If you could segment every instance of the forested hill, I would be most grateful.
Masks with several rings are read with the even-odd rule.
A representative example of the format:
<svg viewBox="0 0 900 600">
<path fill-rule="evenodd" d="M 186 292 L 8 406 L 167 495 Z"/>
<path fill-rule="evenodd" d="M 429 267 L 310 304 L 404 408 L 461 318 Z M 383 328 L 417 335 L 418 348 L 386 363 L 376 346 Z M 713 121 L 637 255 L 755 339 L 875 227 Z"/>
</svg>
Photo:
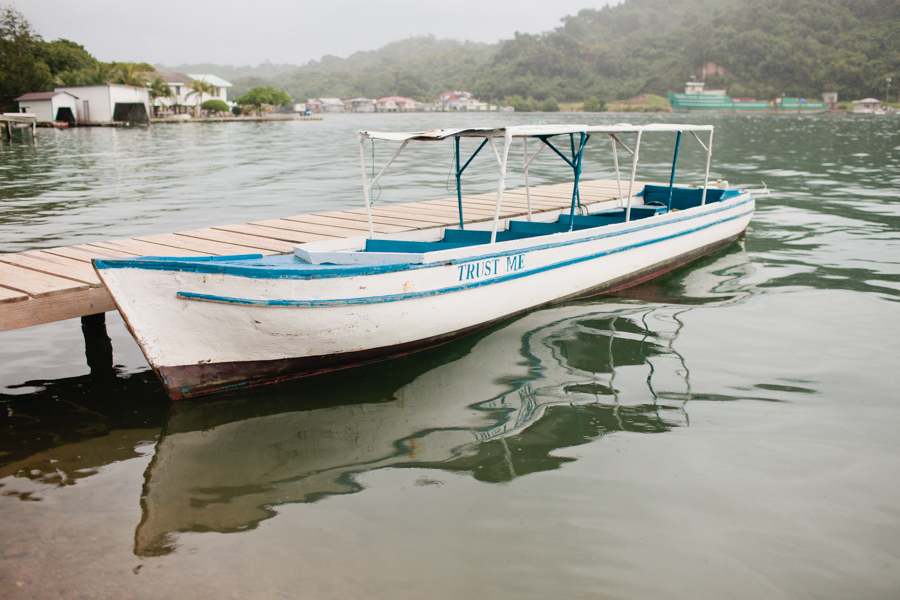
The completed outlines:
<svg viewBox="0 0 900 600">
<path fill-rule="evenodd" d="M 884 96 L 885 78 L 900 69 L 900 2 L 896 0 L 627 0 L 617 6 L 582 10 L 577 15 L 565 17 L 559 27 L 540 35 L 520 34 L 493 47 L 424 37 L 395 42 L 378 51 L 358 53 L 346 59 L 326 57 L 268 82 L 284 89 L 296 99 L 329 96 L 347 97 L 401 95 L 430 101 L 446 89 L 466 89 L 483 99 L 501 100 L 512 95 L 574 102 L 594 96 L 609 100 L 680 90 L 691 76 L 699 76 L 701 67 L 711 62 L 719 67 L 718 74 L 705 77 L 711 87 L 727 87 L 732 95 L 770 99 L 782 94 L 818 98 L 823 91 L 837 91 L 843 99 Z"/>
</svg>

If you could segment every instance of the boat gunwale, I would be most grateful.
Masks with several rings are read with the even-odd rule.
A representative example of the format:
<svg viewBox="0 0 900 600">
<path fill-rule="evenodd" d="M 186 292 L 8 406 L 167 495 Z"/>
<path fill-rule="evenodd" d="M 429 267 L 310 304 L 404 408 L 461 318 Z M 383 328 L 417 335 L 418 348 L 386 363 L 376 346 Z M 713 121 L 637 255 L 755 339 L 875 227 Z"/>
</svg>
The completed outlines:
<svg viewBox="0 0 900 600">
<path fill-rule="evenodd" d="M 222 256 L 212 260 L 185 259 L 178 257 L 148 257 L 92 260 L 96 269 L 133 268 L 137 269 L 227 275 L 252 279 L 286 279 L 303 280 L 340 278 L 433 268 L 450 265 L 455 265 L 576 244 L 633 233 L 733 209 L 743 204 L 754 201 L 754 197 L 748 192 L 743 192 L 739 196 L 645 219 L 578 230 L 554 233 L 517 240 L 512 240 L 490 244 L 472 244 L 473 249 L 492 248 L 496 251 L 458 257 L 436 262 L 422 263 L 401 262 L 381 264 L 313 265 L 308 263 L 285 265 L 240 265 L 224 264 L 232 260 L 246 260 L 248 256 L 234 257 Z M 553 239 L 545 243 L 534 245 L 525 242 Z M 263 260 L 293 255 L 279 255 L 275 257 L 259 257 Z"/>
</svg>

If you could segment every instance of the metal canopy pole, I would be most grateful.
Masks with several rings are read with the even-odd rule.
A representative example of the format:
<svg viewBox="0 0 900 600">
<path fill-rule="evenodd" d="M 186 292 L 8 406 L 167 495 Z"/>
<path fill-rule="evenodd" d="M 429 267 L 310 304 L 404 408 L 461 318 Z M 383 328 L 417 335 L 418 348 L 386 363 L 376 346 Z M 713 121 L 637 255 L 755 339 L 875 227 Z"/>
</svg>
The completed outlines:
<svg viewBox="0 0 900 600">
<path fill-rule="evenodd" d="M 463 172 L 488 141 L 490 137 L 485 137 L 481 144 L 463 166 L 460 168 L 460 136 L 454 136 L 455 144 L 456 178 L 458 202 L 459 220 L 460 229 L 464 230 L 464 225 L 461 188 L 461 176 Z"/>
<path fill-rule="evenodd" d="M 361 132 L 358 137 L 360 147 L 362 178 L 363 176 L 363 187 L 364 197 L 369 228 L 369 233 L 370 237 L 374 237 L 372 218 L 371 214 L 370 193 L 371 189 L 408 144 L 409 140 L 405 140 L 401 145 L 394 153 L 381 170 L 373 178 L 370 183 L 367 181 L 364 146 L 364 141 L 369 138 Z"/>
<path fill-rule="evenodd" d="M 549 147 L 569 165 L 572 167 L 575 173 L 575 181 L 571 206 L 570 211 L 570 232 L 574 224 L 574 213 L 576 202 L 579 198 L 579 184 L 583 153 L 586 143 L 590 136 L 584 132 L 580 132 L 581 137 L 580 146 L 576 156 L 574 156 L 574 161 L 568 158 L 549 141 L 549 136 L 537 136 L 543 143 Z"/>
<path fill-rule="evenodd" d="M 631 202 L 635 180 L 637 163 L 639 158 L 639 151 L 641 139 L 643 131 L 638 129 L 637 138 L 634 151 L 632 153 L 632 166 L 628 197 L 626 208 L 626 222 L 630 222 L 631 206 Z"/>
<path fill-rule="evenodd" d="M 704 185 L 701 202 L 701 205 L 705 205 L 707 194 L 711 159 L 713 135 L 714 131 L 710 129 L 707 151 L 707 156 L 705 172 Z"/>
<path fill-rule="evenodd" d="M 523 137 L 524 165 L 523 171 L 524 170 L 526 193 L 527 211 L 528 211 L 527 218 L 528 222 L 532 220 L 532 213 L 530 199 L 530 189 L 528 169 L 530 165 L 537 157 L 544 148 L 544 145 L 539 146 L 538 149 L 533 156 L 529 157 L 527 149 L 527 137 Z"/>
<path fill-rule="evenodd" d="M 674 179 L 682 132 L 678 130 L 677 134 L 670 179 L 668 195 L 668 206 L 667 210 L 671 212 L 673 193 Z"/>
<path fill-rule="evenodd" d="M 505 186 L 505 182 L 509 151 L 512 140 L 512 134 L 507 128 L 504 132 L 504 143 L 502 157 L 498 154 L 493 142 L 490 138 L 486 139 L 490 142 L 491 148 L 499 165 L 499 174 L 497 194 L 490 244 L 496 243 L 496 237 L 499 221 L 499 216 L 503 193 Z"/>
</svg>

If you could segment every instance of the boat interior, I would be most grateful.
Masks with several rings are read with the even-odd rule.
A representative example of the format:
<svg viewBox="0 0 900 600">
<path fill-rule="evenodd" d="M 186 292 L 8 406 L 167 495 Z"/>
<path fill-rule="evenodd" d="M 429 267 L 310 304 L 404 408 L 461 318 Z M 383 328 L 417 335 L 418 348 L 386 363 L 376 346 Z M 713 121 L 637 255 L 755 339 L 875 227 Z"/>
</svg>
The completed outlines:
<svg viewBox="0 0 900 600">
<path fill-rule="evenodd" d="M 703 201 L 703 189 L 652 185 L 646 185 L 638 195 L 644 203 L 631 206 L 629 216 L 625 207 L 588 214 L 571 214 L 567 212 L 560 213 L 555 221 L 523 220 L 509 220 L 507 228 L 497 231 L 496 241 L 500 242 L 578 230 L 583 230 L 626 222 L 628 216 L 633 221 L 700 206 Z M 367 239 L 363 251 L 374 253 L 424 253 L 491 243 L 491 230 L 446 228 L 441 239 L 436 241 L 425 241 L 394 239 Z M 741 194 L 738 190 L 711 188 L 706 193 L 706 203 L 715 203 Z"/>
</svg>

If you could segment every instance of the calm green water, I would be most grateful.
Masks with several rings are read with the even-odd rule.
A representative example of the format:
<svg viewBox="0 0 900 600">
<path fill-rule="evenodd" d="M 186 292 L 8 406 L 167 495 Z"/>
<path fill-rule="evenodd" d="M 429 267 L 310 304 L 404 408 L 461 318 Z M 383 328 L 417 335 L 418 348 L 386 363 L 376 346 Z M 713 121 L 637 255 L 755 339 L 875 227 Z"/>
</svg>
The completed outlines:
<svg viewBox="0 0 900 600">
<path fill-rule="evenodd" d="M 622 295 L 580 301 L 538 310 L 440 348 L 398 360 L 239 394 L 171 405 L 116 314 L 107 315 L 115 367 L 87 361 L 79 320 L 0 334 L 0 597 L 5 598 L 667 598 L 897 598 L 900 594 L 900 399 L 893 377 L 900 362 L 900 120 L 894 117 L 545 115 L 546 121 L 644 122 L 689 120 L 716 124 L 714 178 L 769 187 L 743 242 Z M 0 243 L 6 252 L 359 206 L 358 131 L 488 124 L 497 116 L 343 116 L 317 122 L 159 126 L 148 129 L 38 130 L 37 147 L 17 142 L 0 146 Z M 414 155 L 381 190 L 381 203 L 448 196 L 449 148 L 441 143 Z M 648 144 L 643 151 L 647 178 L 666 178 L 670 148 Z M 609 177 L 603 144 L 590 154 L 588 177 Z M 566 180 L 550 159 L 536 171 L 537 184 Z M 679 164 L 690 177 L 702 172 L 702 159 L 686 149 Z M 488 170 L 475 168 L 468 192 L 489 191 Z M 436 187 L 410 192 L 393 185 L 421 182 Z M 501 116 L 503 123 L 531 123 L 536 116 Z"/>
</svg>

